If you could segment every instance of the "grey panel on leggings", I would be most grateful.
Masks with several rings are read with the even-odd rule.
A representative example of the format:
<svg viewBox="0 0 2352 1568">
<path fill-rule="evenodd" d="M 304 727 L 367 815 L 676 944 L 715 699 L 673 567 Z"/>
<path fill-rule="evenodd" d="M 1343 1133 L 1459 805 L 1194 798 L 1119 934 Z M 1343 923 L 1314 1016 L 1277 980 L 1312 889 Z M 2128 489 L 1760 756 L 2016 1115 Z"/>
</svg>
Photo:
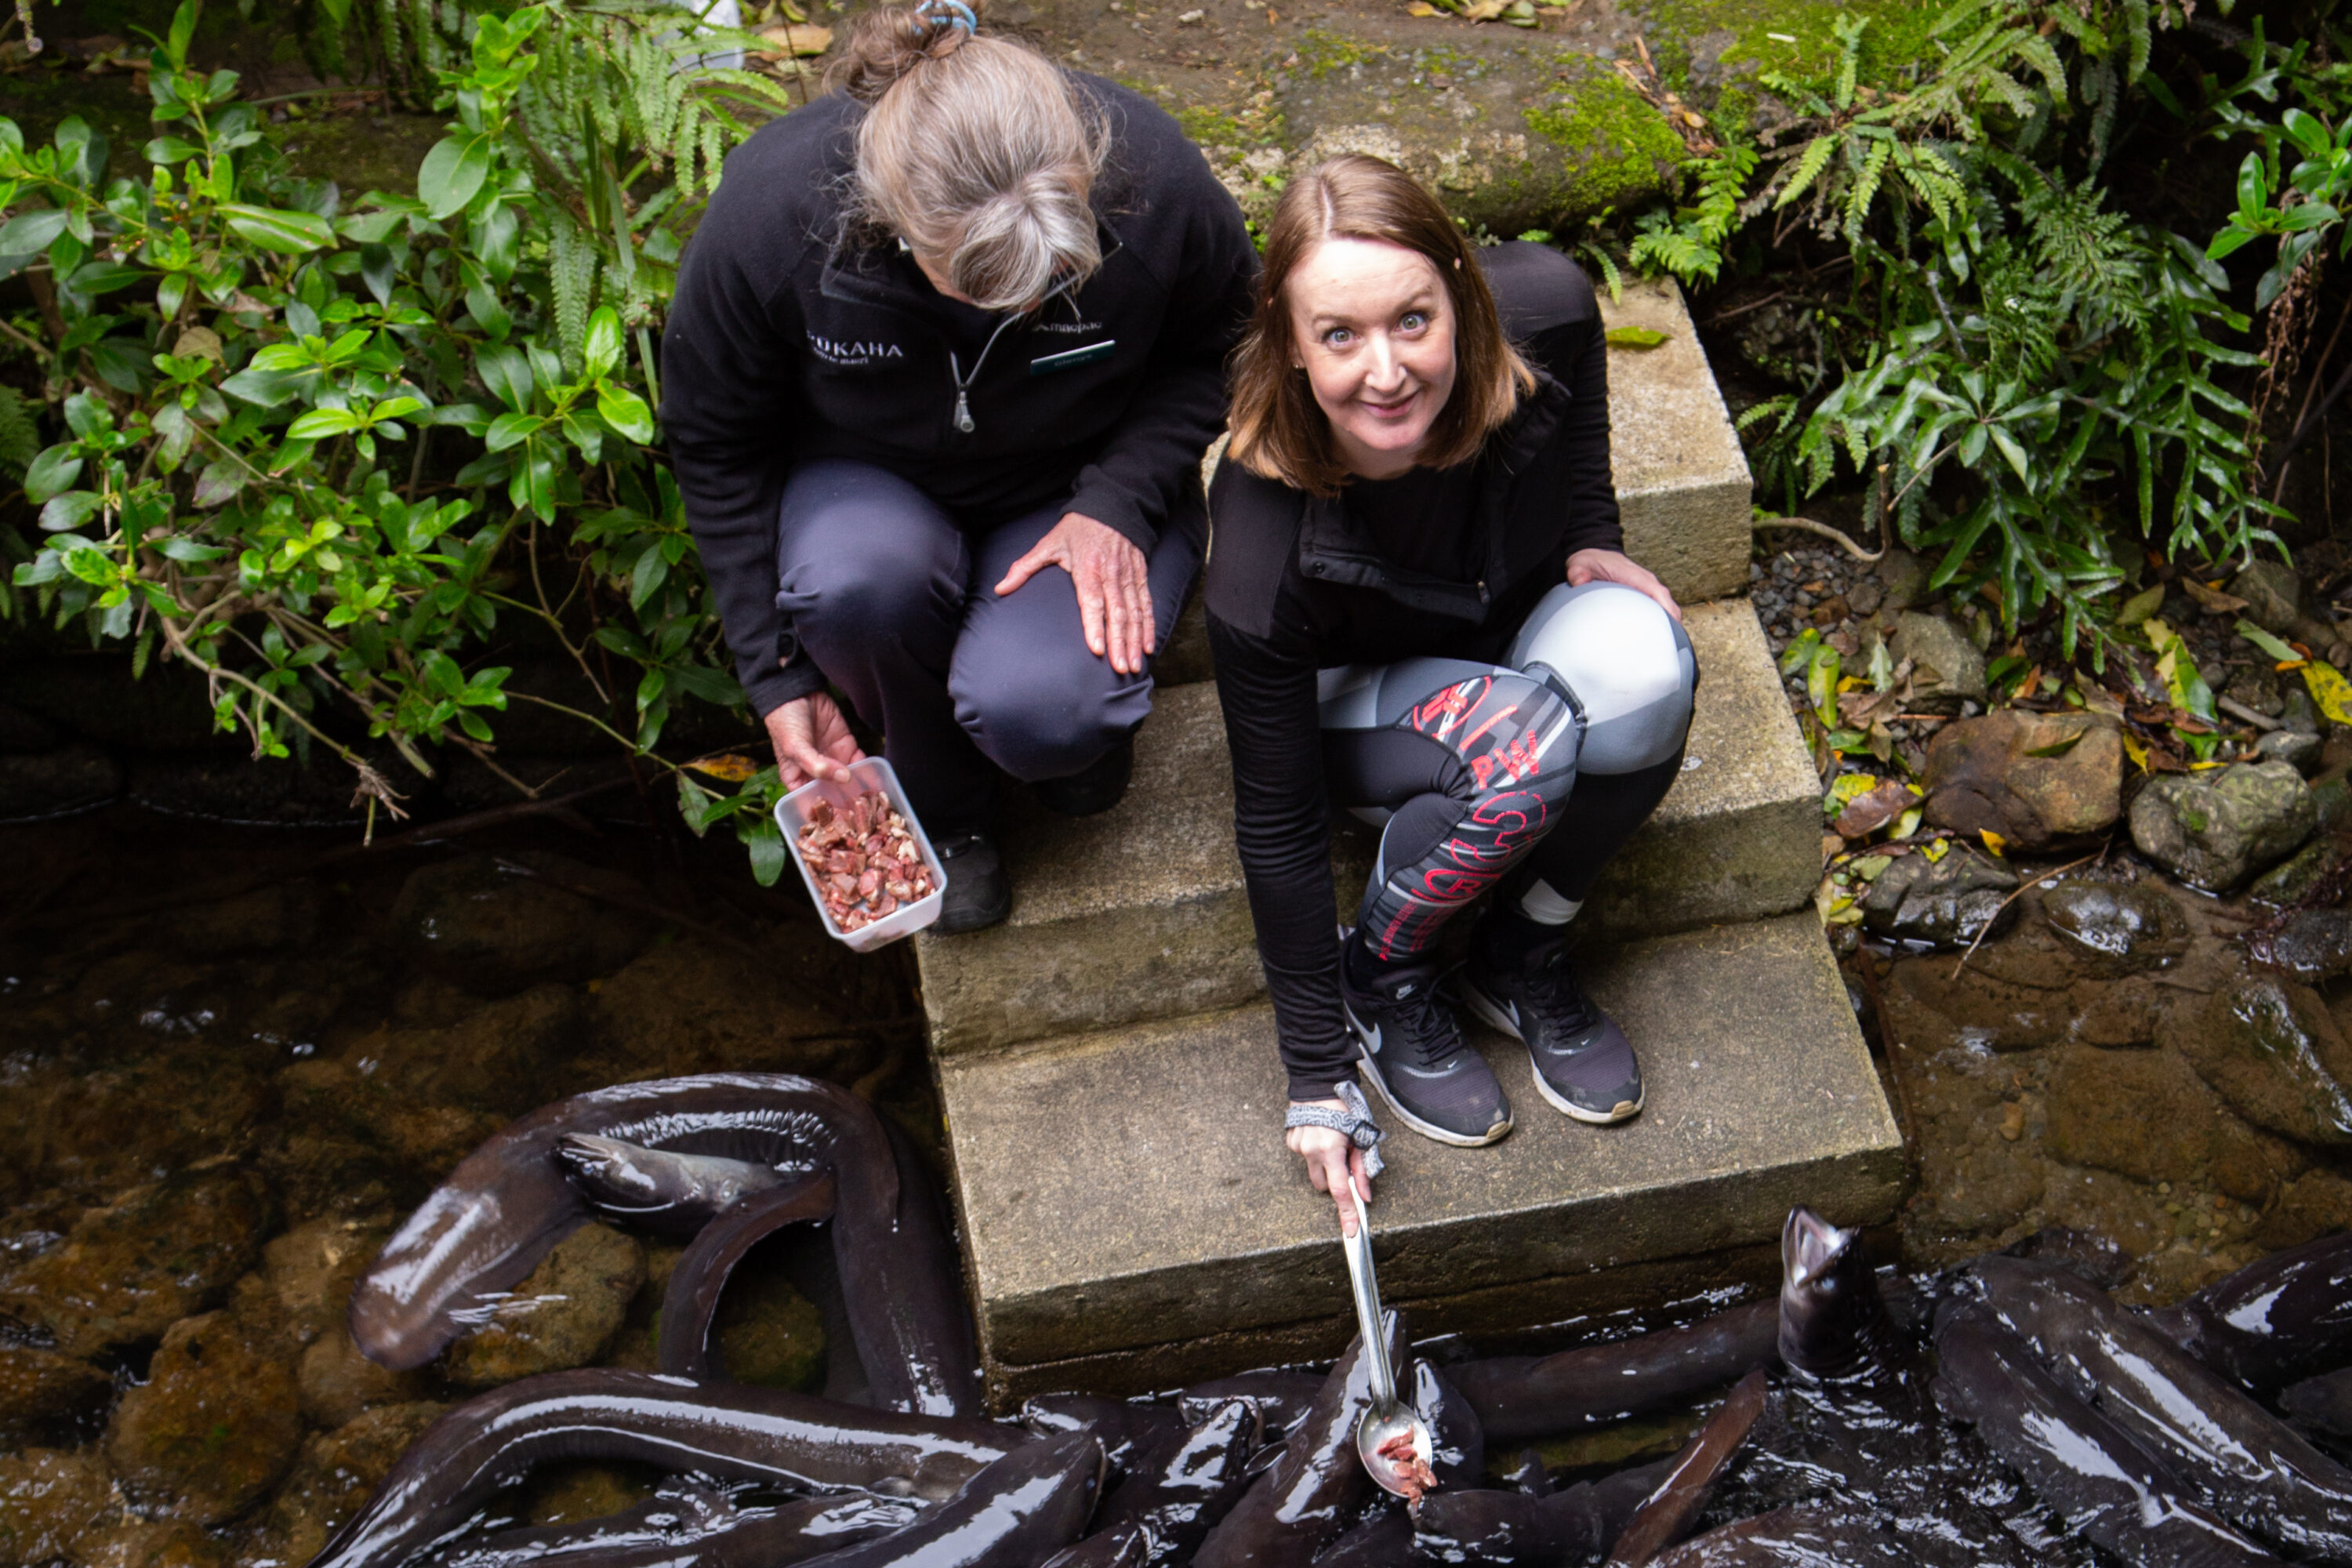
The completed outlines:
<svg viewBox="0 0 2352 1568">
<path fill-rule="evenodd" d="M 1562 584 L 1547 593 L 1524 625 L 1508 655 L 1513 665 L 1530 673 L 1541 672 L 1573 694 L 1585 713 L 1587 727 L 1578 766 L 1586 774 L 1633 773 L 1664 762 L 1684 742 L 1696 682 L 1695 655 L 1684 626 L 1647 596 L 1620 584 L 1594 583 L 1573 587 Z"/>
<path fill-rule="evenodd" d="M 1497 666 L 1475 661 L 1433 657 L 1416 657 L 1391 664 L 1336 667 L 1318 671 L 1318 724 L 1323 731 L 1385 728 L 1400 722 L 1413 707 L 1444 689 L 1465 680 L 1515 673 Z"/>
</svg>

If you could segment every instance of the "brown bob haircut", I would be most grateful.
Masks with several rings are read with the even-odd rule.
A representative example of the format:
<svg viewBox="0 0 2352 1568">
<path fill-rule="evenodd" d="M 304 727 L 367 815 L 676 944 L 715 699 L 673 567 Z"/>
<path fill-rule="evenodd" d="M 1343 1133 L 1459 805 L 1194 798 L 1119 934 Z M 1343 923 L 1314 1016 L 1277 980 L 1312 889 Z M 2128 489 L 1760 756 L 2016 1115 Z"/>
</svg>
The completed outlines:
<svg viewBox="0 0 2352 1568">
<path fill-rule="evenodd" d="M 1305 371 L 1293 363 L 1293 327 L 1285 291 L 1289 277 L 1318 243 L 1326 238 L 1349 238 L 1393 244 L 1428 258 L 1445 284 L 1454 321 L 1455 382 L 1451 395 L 1431 426 L 1421 462 L 1444 468 L 1475 458 L 1488 436 L 1512 416 L 1521 395 L 1535 389 L 1535 376 L 1509 342 L 1473 248 L 1437 201 L 1407 174 L 1383 160 L 1350 153 L 1331 159 L 1291 181 L 1280 198 L 1267 231 L 1261 280 L 1251 327 L 1234 355 L 1228 456 L 1253 472 L 1318 497 L 1337 495 L 1350 475 L 1335 452 L 1328 418 L 1315 401 Z"/>
</svg>

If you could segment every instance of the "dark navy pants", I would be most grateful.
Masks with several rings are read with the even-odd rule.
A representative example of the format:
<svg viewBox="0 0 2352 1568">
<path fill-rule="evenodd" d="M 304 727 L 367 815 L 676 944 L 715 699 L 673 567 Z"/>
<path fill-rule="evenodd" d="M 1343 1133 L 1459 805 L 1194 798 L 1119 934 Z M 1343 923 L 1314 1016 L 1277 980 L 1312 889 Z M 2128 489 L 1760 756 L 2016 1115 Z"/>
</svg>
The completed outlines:
<svg viewBox="0 0 2352 1568">
<path fill-rule="evenodd" d="M 1067 509 L 1057 503 L 985 531 L 969 532 L 917 486 L 872 465 L 827 458 L 799 467 L 788 479 L 780 510 L 778 603 L 805 654 L 846 696 L 861 719 L 885 734 L 885 751 L 926 828 L 935 835 L 984 826 L 991 820 L 997 770 L 1024 781 L 1066 777 L 1085 768 L 1134 730 L 1151 710 L 1152 674 L 1122 675 L 1087 647 L 1073 579 L 1051 566 L 1002 598 L 992 591 L 1010 566 L 1057 524 Z M 1163 531 L 1147 562 L 1159 647 L 1163 648 L 1202 562 L 1196 542 L 1173 527 Z"/>
</svg>

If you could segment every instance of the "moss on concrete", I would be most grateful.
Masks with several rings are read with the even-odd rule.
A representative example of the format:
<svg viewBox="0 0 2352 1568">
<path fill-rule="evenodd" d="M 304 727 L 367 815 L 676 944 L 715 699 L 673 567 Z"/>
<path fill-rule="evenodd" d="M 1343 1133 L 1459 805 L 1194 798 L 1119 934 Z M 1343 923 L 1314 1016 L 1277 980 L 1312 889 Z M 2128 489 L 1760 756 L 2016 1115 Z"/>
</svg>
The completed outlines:
<svg viewBox="0 0 2352 1568">
<path fill-rule="evenodd" d="M 1612 205 L 1657 194 L 1688 154 L 1680 138 L 1659 113 L 1612 72 L 1590 71 L 1543 104 L 1522 111 L 1528 129 L 1564 150 L 1570 171 L 1555 197 L 1560 220 L 1581 219 Z M 1565 57 L 1559 73 L 1565 77 L 1581 57 Z"/>
</svg>

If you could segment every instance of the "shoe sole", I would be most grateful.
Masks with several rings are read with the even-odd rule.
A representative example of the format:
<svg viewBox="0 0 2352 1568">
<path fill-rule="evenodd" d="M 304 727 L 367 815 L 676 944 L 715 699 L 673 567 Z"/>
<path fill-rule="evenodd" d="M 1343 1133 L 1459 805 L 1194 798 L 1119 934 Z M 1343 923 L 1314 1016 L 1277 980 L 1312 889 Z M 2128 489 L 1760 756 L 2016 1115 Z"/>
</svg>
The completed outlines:
<svg viewBox="0 0 2352 1568">
<path fill-rule="evenodd" d="M 1343 999 L 1343 1011 L 1351 1031 L 1356 1035 L 1360 1052 L 1358 1072 L 1382 1102 L 1407 1128 L 1431 1140 L 1454 1147 L 1483 1147 L 1497 1142 L 1510 1131 L 1514 1123 L 1507 1117 L 1483 1135 L 1467 1135 L 1444 1129 L 1413 1114 L 1392 1095 L 1374 1063 L 1361 1026 Z"/>
<path fill-rule="evenodd" d="M 1535 1058 L 1531 1047 L 1527 1047 L 1534 1086 L 1545 1101 L 1568 1117 L 1586 1124 L 1602 1126 L 1618 1124 L 1638 1115 L 1646 1100 L 1646 1085 L 1642 1097 L 1630 1103 L 1622 1101 L 1609 1112 L 1596 1112 L 1570 1102 L 1552 1089 Z M 1526 1046 L 1524 1037 L 1507 1014 L 1465 975 L 1461 988 L 1467 1005 L 1482 1022 Z"/>
</svg>

